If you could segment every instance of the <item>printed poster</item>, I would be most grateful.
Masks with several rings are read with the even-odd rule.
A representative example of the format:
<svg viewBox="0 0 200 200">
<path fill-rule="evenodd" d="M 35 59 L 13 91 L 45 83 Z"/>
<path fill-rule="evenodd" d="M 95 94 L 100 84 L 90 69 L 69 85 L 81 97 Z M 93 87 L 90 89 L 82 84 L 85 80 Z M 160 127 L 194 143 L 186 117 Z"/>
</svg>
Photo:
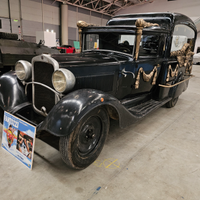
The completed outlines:
<svg viewBox="0 0 200 200">
<path fill-rule="evenodd" d="M 4 112 L 3 132 L 2 137 L 2 148 L 4 149 L 11 154 L 20 161 L 26 166 L 30 169 L 32 169 L 33 157 L 34 149 L 35 137 L 36 127 L 12 115 L 6 112 Z"/>
</svg>

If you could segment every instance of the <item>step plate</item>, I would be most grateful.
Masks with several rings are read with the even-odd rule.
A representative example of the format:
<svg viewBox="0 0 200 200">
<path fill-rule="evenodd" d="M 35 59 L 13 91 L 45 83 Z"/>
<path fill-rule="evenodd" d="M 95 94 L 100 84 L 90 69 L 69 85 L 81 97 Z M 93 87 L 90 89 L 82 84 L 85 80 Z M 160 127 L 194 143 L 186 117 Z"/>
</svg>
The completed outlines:
<svg viewBox="0 0 200 200">
<path fill-rule="evenodd" d="M 168 98 L 161 101 L 158 101 L 151 99 L 148 101 L 140 104 L 136 106 L 132 107 L 128 109 L 131 114 L 138 118 L 141 118 L 145 116 L 152 111 L 160 107 L 165 104 L 172 99 L 170 98 Z"/>
</svg>

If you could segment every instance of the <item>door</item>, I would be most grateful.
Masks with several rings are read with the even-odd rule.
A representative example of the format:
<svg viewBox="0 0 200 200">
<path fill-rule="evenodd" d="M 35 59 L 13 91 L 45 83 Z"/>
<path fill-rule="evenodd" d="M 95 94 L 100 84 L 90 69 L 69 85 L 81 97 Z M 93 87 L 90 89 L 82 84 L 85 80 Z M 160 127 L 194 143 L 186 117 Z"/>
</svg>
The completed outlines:
<svg viewBox="0 0 200 200">
<path fill-rule="evenodd" d="M 164 34 L 143 34 L 142 38 L 141 39 L 139 51 L 139 56 L 137 60 L 131 60 L 128 64 L 128 62 L 121 64 L 120 69 L 121 73 L 119 75 L 119 88 L 118 92 L 121 99 L 123 98 L 127 98 L 137 96 L 141 94 L 152 92 L 155 87 L 157 78 L 158 78 L 161 66 L 164 59 L 164 52 L 166 37 Z"/>
</svg>

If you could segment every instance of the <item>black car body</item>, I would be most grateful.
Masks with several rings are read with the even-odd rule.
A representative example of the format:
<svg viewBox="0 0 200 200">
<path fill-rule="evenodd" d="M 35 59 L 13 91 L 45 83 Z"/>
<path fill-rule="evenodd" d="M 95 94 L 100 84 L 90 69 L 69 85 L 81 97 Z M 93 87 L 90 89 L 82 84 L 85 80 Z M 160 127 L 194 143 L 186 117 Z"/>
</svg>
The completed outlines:
<svg viewBox="0 0 200 200">
<path fill-rule="evenodd" d="M 107 22 L 107 26 L 99 27 L 80 22 L 78 26 L 80 35 L 82 52 L 79 54 L 72 54 L 68 55 L 64 54 L 40 55 L 33 58 L 31 64 L 25 61 L 19 61 L 16 65 L 16 71 L 9 72 L 0 77 L 0 107 L 3 115 L 3 111 L 9 112 L 24 120 L 29 122 L 37 127 L 37 134 L 40 138 L 47 133 L 54 136 L 59 139 L 59 148 L 62 157 L 68 166 L 77 169 L 82 169 L 94 162 L 103 147 L 109 128 L 109 118 L 119 120 L 119 124 L 122 128 L 134 123 L 152 111 L 165 104 L 169 107 L 173 107 L 176 103 L 180 94 L 187 89 L 189 79 L 191 76 L 192 58 L 196 36 L 196 28 L 193 22 L 187 17 L 181 14 L 167 13 L 149 13 L 145 14 L 123 15 L 114 17 Z M 143 49 L 142 38 L 146 37 L 153 38 L 153 50 L 149 52 Z"/>
</svg>

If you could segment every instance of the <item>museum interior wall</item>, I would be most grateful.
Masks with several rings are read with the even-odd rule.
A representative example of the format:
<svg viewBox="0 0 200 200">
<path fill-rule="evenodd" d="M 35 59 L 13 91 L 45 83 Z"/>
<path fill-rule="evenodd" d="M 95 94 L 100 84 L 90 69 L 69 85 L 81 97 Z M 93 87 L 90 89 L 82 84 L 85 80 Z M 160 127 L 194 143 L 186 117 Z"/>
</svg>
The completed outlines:
<svg viewBox="0 0 200 200">
<path fill-rule="evenodd" d="M 56 34 L 56 38 L 60 40 L 60 6 L 58 2 L 54 2 L 54 4 L 52 0 L 43 0 L 43 7 L 41 1 L 42 0 L 21 0 L 21 5 L 22 31 L 24 41 L 35 42 L 36 40 L 36 31 L 45 31 L 48 29 L 49 31 L 53 30 Z M 68 44 L 73 45 L 73 41 L 78 39 L 78 30 L 76 24 L 78 20 L 83 20 L 89 23 L 93 23 L 99 25 L 105 25 L 107 21 L 110 17 L 106 15 L 104 15 L 87 10 L 75 7 L 76 6 L 68 6 L 68 22 Z M 1 0 L 0 13 L 0 18 L 2 21 L 2 29 L 0 29 L 1 32 L 6 32 L 19 33 L 20 19 L 20 8 L 19 1 L 14 0 L 10 0 L 10 10 L 8 4 L 8 0 Z M 9 14 L 11 19 L 9 19 Z"/>
<path fill-rule="evenodd" d="M 77 22 L 78 20 L 82 20 L 88 23 L 90 23 L 104 26 L 110 17 L 106 15 L 103 15 L 99 13 L 97 13 L 84 9 L 69 5 L 68 6 L 68 16 L 70 16 L 68 19 L 68 38 L 69 44 L 73 45 L 72 44 L 74 40 L 78 40 L 78 35 Z"/>
<path fill-rule="evenodd" d="M 58 38 L 59 38 L 60 15 L 59 12 L 59 3 L 55 2 L 52 6 L 52 1 L 48 0 L 44 1 L 43 10 L 43 15 L 42 12 L 42 8 L 41 1 L 39 0 L 21 0 L 21 9 L 22 25 L 22 29 L 23 39 L 27 41 L 34 42 L 36 41 L 36 31 L 43 31 L 43 27 L 44 25 L 44 30 L 49 29 L 50 31 L 53 30 L 55 31 Z M 2 27 L 1 31 L 4 32 L 8 32 L 17 33 L 18 35 L 19 31 L 18 26 L 20 26 L 20 8 L 19 1 L 14 0 L 10 0 L 10 16 L 11 20 L 9 20 L 9 11 L 8 0 L 1 0 L 0 15 L 1 20 L 2 18 Z"/>
</svg>

